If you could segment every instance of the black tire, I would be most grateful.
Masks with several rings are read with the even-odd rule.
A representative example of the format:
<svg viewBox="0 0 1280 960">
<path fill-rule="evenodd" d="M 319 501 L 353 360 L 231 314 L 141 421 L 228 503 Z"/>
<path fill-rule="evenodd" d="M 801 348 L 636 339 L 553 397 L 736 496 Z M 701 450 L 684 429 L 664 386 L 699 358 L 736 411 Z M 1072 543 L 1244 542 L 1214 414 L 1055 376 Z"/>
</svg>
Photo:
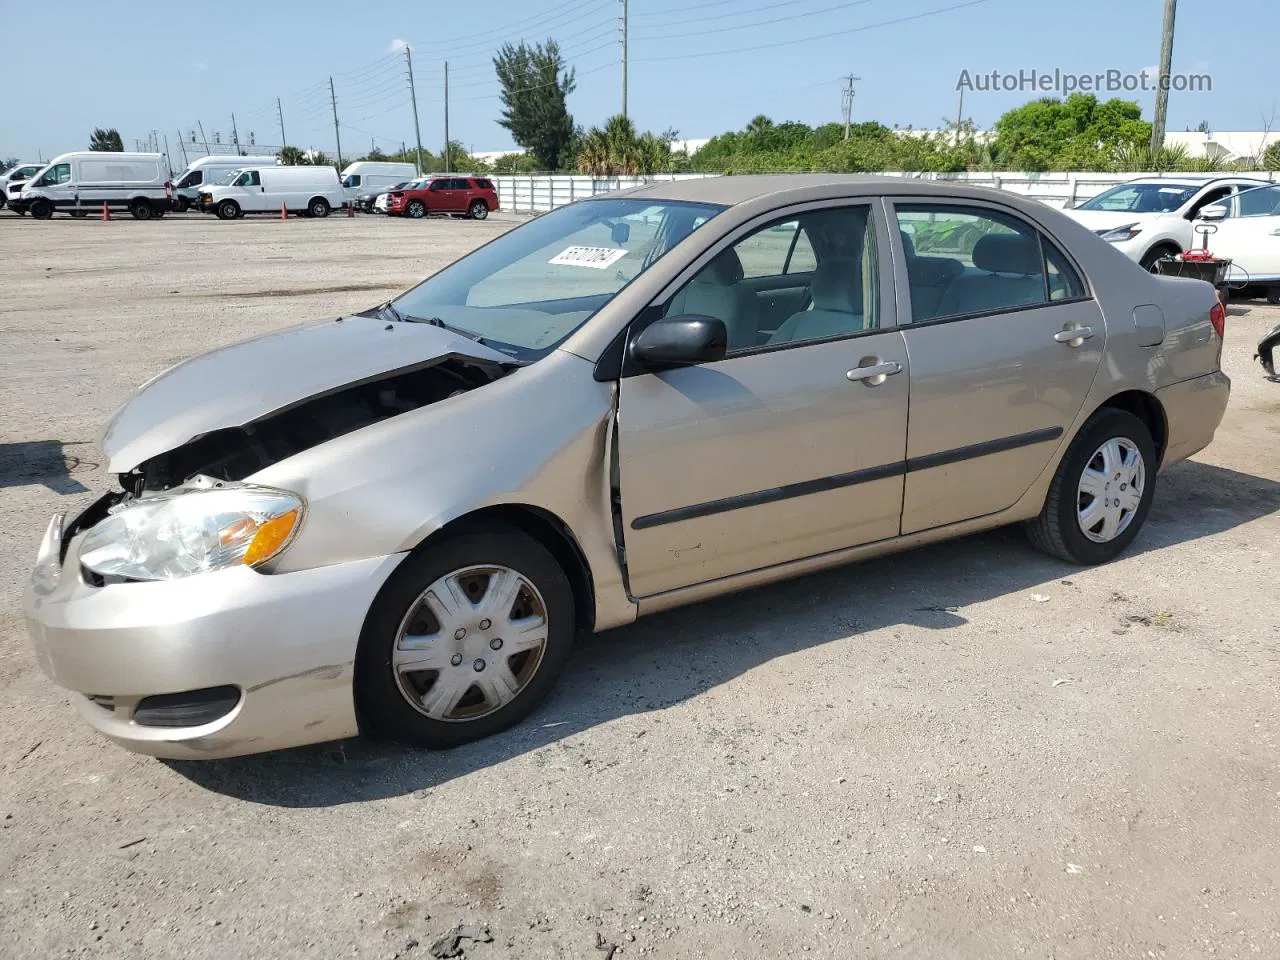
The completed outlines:
<svg viewBox="0 0 1280 960">
<path fill-rule="evenodd" d="M 1033 544 L 1050 555 L 1067 562 L 1082 565 L 1095 565 L 1108 562 L 1125 550 L 1137 535 L 1146 519 L 1154 496 L 1159 462 L 1150 431 L 1144 422 L 1126 411 L 1105 407 L 1098 411 L 1086 422 L 1069 447 L 1054 477 L 1040 515 L 1026 526 Z M 1080 482 L 1085 469 L 1098 449 L 1110 439 L 1126 440 L 1140 452 L 1145 468 L 1145 481 L 1141 499 L 1126 527 L 1119 535 L 1104 543 L 1096 542 L 1085 535 L 1078 517 Z"/>
<path fill-rule="evenodd" d="M 307 211 L 308 216 L 315 218 L 326 218 L 330 213 L 331 207 L 327 200 L 322 197 L 315 197 L 310 200 L 308 204 Z"/>
<path fill-rule="evenodd" d="M 191 202 L 185 197 L 177 197 L 174 202 L 176 212 L 183 213 L 187 211 L 191 206 Z"/>
<path fill-rule="evenodd" d="M 426 208 L 422 201 L 416 200 L 412 200 L 405 206 L 405 216 L 416 219 L 423 218 L 426 214 Z"/>
<path fill-rule="evenodd" d="M 548 694 L 569 659 L 575 636 L 575 613 L 572 589 L 563 570 L 546 547 L 522 532 L 502 525 L 485 525 L 453 534 L 406 559 L 379 592 L 363 627 L 355 664 L 355 695 L 362 733 L 436 749 L 455 747 L 498 733 L 521 721 Z M 435 720 L 411 706 L 399 686 L 390 660 L 401 624 L 424 590 L 441 577 L 470 565 L 501 565 L 516 571 L 539 590 L 546 609 L 547 626 L 545 647 L 535 672 L 510 702 L 495 711 L 470 720 Z"/>
<path fill-rule="evenodd" d="M 87 217 L 87 211 L 80 209 L 70 210 L 69 213 L 70 216 L 78 219 Z"/>
<path fill-rule="evenodd" d="M 238 204 L 233 200 L 228 199 L 220 202 L 216 208 L 216 215 L 219 219 L 226 220 L 233 220 L 238 218 L 241 214 L 241 210 Z"/>
<path fill-rule="evenodd" d="M 167 211 L 165 207 L 157 204 L 152 206 L 153 217 L 157 219 L 164 217 Z"/>
<path fill-rule="evenodd" d="M 6 208 L 8 202 L 7 197 L 3 191 L 3 189 L 0 189 L 0 211 Z"/>
<path fill-rule="evenodd" d="M 1166 257 L 1175 255 L 1176 251 L 1164 246 L 1157 246 L 1145 254 L 1140 261 L 1140 266 L 1149 273 L 1156 273 L 1156 262 Z"/>
<path fill-rule="evenodd" d="M 52 218 L 54 210 L 52 203 L 48 200 L 44 198 L 37 198 L 30 201 L 28 211 L 34 219 L 43 220 L 47 220 Z"/>
<path fill-rule="evenodd" d="M 143 221 L 150 220 L 154 215 L 155 211 L 151 203 L 144 199 L 139 199 L 132 202 L 129 209 L 131 214 L 136 220 Z"/>
<path fill-rule="evenodd" d="M 1280 286 L 1273 286 L 1268 289 L 1266 296 L 1267 303 L 1273 305 L 1280 305 Z"/>
<path fill-rule="evenodd" d="M 476 200 L 469 206 L 469 215 L 471 219 L 479 221 L 487 218 L 489 211 L 487 204 L 482 200 Z"/>
</svg>

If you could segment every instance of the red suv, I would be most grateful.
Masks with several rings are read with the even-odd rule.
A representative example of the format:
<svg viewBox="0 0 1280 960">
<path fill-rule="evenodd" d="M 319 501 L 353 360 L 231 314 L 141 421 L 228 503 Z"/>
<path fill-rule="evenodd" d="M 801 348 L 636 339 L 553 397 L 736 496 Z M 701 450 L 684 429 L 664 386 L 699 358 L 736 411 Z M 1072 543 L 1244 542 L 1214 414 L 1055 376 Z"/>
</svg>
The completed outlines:
<svg viewBox="0 0 1280 960">
<path fill-rule="evenodd" d="M 387 200 L 387 214 L 419 218 L 429 215 L 467 215 L 476 220 L 484 220 L 490 212 L 499 208 L 498 196 L 491 181 L 480 176 L 435 176 L 425 183 L 401 190 L 390 191 Z"/>
</svg>

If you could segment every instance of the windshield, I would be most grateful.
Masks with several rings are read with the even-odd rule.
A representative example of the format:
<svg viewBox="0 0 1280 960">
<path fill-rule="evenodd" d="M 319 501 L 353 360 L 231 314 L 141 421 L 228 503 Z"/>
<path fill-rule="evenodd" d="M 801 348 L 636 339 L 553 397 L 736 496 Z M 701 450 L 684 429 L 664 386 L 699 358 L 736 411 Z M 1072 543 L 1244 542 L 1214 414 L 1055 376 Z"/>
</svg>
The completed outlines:
<svg viewBox="0 0 1280 960">
<path fill-rule="evenodd" d="M 1274 186 L 1243 191 L 1239 196 L 1239 216 L 1243 217 L 1280 215 L 1280 187 Z"/>
<path fill-rule="evenodd" d="M 1114 187 L 1080 205 L 1077 209 L 1142 213 L 1167 213 L 1176 211 L 1202 188 L 1198 185 L 1170 185 L 1154 183 L 1132 183 Z"/>
<path fill-rule="evenodd" d="M 717 205 L 631 199 L 586 201 L 562 207 L 506 234 L 450 266 L 392 302 L 393 308 L 405 319 L 438 322 L 525 362 L 546 355 L 606 304 L 623 288 L 684 238 L 724 208 Z"/>
</svg>

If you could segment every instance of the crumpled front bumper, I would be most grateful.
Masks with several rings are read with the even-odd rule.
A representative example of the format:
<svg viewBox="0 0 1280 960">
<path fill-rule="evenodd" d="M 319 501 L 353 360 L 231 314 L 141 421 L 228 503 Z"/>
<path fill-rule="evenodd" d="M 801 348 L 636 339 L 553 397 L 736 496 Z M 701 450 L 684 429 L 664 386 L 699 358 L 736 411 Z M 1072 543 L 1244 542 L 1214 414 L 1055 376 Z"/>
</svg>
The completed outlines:
<svg viewBox="0 0 1280 960">
<path fill-rule="evenodd" d="M 172 581 L 115 583 L 95 587 L 84 580 L 78 559 L 80 536 L 74 538 L 59 571 L 61 518 L 56 518 L 47 532 L 23 606 L 37 660 L 45 675 L 71 692 L 80 714 L 97 730 L 129 750 L 167 758 L 207 758 L 235 756 L 348 737 L 358 733 L 352 688 L 353 663 L 363 621 L 378 591 L 404 555 L 380 557 L 284 574 L 266 574 L 243 566 Z M 194 726 L 159 726 L 138 722 L 135 712 L 143 698 L 234 686 L 240 698 L 226 714 Z"/>
</svg>

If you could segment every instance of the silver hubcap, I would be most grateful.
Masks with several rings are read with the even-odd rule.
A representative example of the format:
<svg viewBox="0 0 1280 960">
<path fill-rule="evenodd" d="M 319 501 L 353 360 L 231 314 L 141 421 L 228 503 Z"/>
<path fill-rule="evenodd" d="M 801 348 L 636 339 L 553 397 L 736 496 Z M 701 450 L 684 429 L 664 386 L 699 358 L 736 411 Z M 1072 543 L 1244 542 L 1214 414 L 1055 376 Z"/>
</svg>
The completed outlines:
<svg viewBox="0 0 1280 960">
<path fill-rule="evenodd" d="M 459 569 L 436 580 L 414 601 L 400 626 L 391 659 L 398 689 L 412 707 L 433 720 L 453 722 L 474 720 L 495 712 L 516 698 L 532 680 L 542 662 L 547 640 L 546 605 L 535 586 L 516 571 L 503 566 L 484 565 Z"/>
<path fill-rule="evenodd" d="M 1093 542 L 1106 543 L 1121 535 L 1131 523 L 1141 503 L 1145 486 L 1145 464 L 1140 452 L 1132 442 L 1123 438 L 1113 438 L 1100 445 L 1086 465 L 1079 482 L 1077 504 L 1079 525 L 1085 536 Z"/>
</svg>

